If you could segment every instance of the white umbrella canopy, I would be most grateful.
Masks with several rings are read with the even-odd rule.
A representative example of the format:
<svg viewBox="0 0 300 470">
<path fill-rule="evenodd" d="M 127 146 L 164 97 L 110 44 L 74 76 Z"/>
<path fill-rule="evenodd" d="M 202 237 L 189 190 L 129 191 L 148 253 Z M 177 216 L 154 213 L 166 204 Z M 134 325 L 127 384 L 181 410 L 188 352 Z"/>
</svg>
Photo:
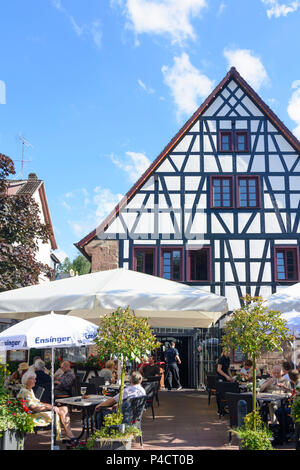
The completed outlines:
<svg viewBox="0 0 300 470">
<path fill-rule="evenodd" d="M 297 337 L 300 337 L 300 312 L 296 312 L 295 310 L 292 311 L 283 313 L 282 316 L 287 322 L 287 325 L 293 335 Z"/>
<path fill-rule="evenodd" d="M 11 350 L 26 349 L 35 348 L 39 349 L 50 348 L 78 347 L 87 345 L 92 343 L 97 334 L 98 327 L 90 322 L 77 317 L 57 315 L 52 312 L 51 314 L 30 318 L 20 322 L 12 326 L 0 333 L 0 349 Z"/>
<path fill-rule="evenodd" d="M 27 319 L 12 326 L 0 333 L 0 350 L 14 350 L 36 348 L 40 349 L 51 348 L 52 352 L 51 368 L 52 382 L 51 388 L 52 388 L 51 398 L 52 406 L 52 416 L 51 449 L 54 449 L 53 422 L 54 390 L 53 375 L 54 377 L 54 353 L 55 347 L 63 348 L 66 347 L 77 347 L 92 344 L 97 335 L 98 327 L 90 322 L 80 318 L 69 316 L 56 315 L 53 311 L 49 314 Z"/>
<path fill-rule="evenodd" d="M 265 303 L 269 309 L 273 310 L 277 310 L 282 313 L 289 312 L 293 311 L 300 312 L 300 283 L 298 283 L 293 285 L 286 288 L 283 288 L 279 291 L 275 293 L 268 298 Z"/>
<path fill-rule="evenodd" d="M 47 314 L 50 310 L 84 318 L 99 324 L 102 316 L 115 310 L 119 307 L 129 307 L 135 311 L 136 316 L 149 317 L 149 323 L 154 327 L 201 327 L 206 328 L 211 324 L 216 322 L 228 310 L 226 298 L 205 291 L 199 288 L 134 271 L 121 268 L 88 274 L 0 293 L 0 317 L 22 319 L 38 314 Z"/>
</svg>

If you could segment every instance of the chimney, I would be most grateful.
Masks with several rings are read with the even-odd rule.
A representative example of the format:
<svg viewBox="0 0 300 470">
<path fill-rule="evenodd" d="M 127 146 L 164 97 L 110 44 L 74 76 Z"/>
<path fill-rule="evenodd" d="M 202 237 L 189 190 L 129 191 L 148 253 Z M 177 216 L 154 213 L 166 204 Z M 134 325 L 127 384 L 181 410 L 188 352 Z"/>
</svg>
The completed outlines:
<svg viewBox="0 0 300 470">
<path fill-rule="evenodd" d="M 29 173 L 28 176 L 28 180 L 38 180 L 36 173 Z"/>
</svg>

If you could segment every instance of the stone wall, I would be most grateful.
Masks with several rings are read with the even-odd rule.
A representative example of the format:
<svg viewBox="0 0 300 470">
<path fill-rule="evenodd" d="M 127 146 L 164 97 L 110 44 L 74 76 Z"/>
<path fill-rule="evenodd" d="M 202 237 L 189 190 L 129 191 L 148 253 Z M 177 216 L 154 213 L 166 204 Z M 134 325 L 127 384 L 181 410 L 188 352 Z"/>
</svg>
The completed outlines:
<svg viewBox="0 0 300 470">
<path fill-rule="evenodd" d="M 117 240 L 94 240 L 85 247 L 86 252 L 91 258 L 92 272 L 102 271 L 119 268 L 119 246 Z"/>
</svg>

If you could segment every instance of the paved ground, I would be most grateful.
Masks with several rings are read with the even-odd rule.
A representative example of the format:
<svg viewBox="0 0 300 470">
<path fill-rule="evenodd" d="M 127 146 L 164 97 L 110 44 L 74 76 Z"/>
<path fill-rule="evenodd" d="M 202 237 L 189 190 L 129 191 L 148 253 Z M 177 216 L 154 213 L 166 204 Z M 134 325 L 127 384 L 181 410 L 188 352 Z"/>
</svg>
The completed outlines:
<svg viewBox="0 0 300 470">
<path fill-rule="evenodd" d="M 142 429 L 143 429 L 144 450 L 238 450 L 237 443 L 235 437 L 231 446 L 228 445 L 228 417 L 226 416 L 219 421 L 215 400 L 213 396 L 209 407 L 206 394 L 198 391 L 185 390 L 171 392 L 165 391 L 159 392 L 160 406 L 155 403 L 155 418 L 153 421 L 151 409 L 147 410 L 144 416 Z M 37 435 L 28 435 L 25 442 L 25 450 L 49 450 L 50 446 L 50 431 L 40 431 Z M 75 434 L 80 431 L 80 412 L 72 412 L 72 428 Z M 142 450 L 138 440 L 133 445 L 133 449 Z M 60 448 L 65 450 L 65 445 L 59 442 Z M 289 444 L 286 448 L 293 448 Z"/>
</svg>

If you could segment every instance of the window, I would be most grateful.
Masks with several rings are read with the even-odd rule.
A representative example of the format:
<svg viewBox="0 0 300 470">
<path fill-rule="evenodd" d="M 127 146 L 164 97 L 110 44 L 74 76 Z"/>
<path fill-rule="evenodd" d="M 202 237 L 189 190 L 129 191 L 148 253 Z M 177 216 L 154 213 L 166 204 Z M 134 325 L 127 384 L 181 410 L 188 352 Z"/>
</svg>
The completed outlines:
<svg viewBox="0 0 300 470">
<path fill-rule="evenodd" d="M 219 139 L 220 145 L 220 151 L 225 152 L 233 151 L 232 150 L 232 132 L 230 132 L 220 131 L 220 141 Z"/>
<path fill-rule="evenodd" d="M 241 208 L 257 208 L 260 206 L 259 191 L 259 177 L 255 176 L 251 177 L 238 177 L 238 206 Z"/>
<path fill-rule="evenodd" d="M 235 136 L 235 150 L 238 152 L 244 152 L 248 151 L 248 133 L 244 131 L 236 131 Z"/>
<path fill-rule="evenodd" d="M 181 281 L 183 276 L 182 275 L 183 257 L 183 253 L 182 248 L 163 248 L 161 251 L 161 277 L 171 280 L 177 281 Z"/>
<path fill-rule="evenodd" d="M 187 276 L 189 281 L 209 281 L 211 277 L 210 268 L 210 247 L 205 247 L 203 248 L 194 250 L 194 249 L 188 250 L 187 265 Z"/>
<path fill-rule="evenodd" d="M 233 181 L 232 177 L 216 177 L 212 176 L 211 179 L 211 207 L 218 208 L 229 208 L 233 207 L 233 186 L 232 181 Z"/>
<path fill-rule="evenodd" d="M 299 280 L 298 254 L 298 247 L 275 247 L 275 271 L 276 269 L 275 275 L 276 281 L 295 281 Z"/>
<path fill-rule="evenodd" d="M 235 130 L 229 131 L 222 131 L 222 129 L 219 133 L 219 152 L 233 152 L 231 151 L 239 152 L 249 152 L 249 146 L 248 131 L 239 131 Z"/>
<path fill-rule="evenodd" d="M 147 274 L 154 275 L 156 274 L 155 252 L 155 248 L 143 247 L 135 247 L 133 254 L 133 266 L 134 270 Z"/>
</svg>

